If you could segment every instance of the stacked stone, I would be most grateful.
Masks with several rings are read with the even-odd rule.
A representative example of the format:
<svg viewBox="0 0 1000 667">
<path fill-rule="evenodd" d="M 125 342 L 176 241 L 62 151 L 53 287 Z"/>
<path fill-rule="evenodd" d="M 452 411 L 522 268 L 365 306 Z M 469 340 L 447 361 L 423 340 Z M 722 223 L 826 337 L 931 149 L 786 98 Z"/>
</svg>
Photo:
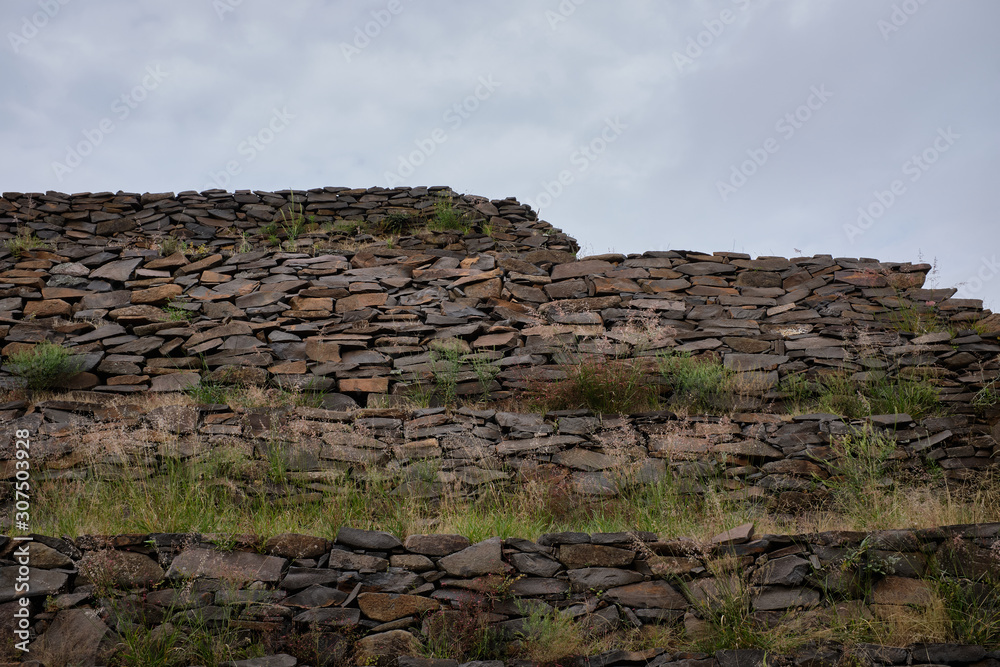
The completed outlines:
<svg viewBox="0 0 1000 667">
<path fill-rule="evenodd" d="M 922 471 L 933 461 L 950 481 L 975 480 L 1000 460 L 1000 422 L 992 426 L 965 414 L 916 420 L 905 414 L 879 415 L 849 422 L 828 414 L 790 416 L 764 413 L 736 413 L 726 419 L 702 415 L 680 419 L 666 412 L 617 417 L 594 415 L 586 411 L 558 411 L 546 415 L 502 412 L 489 409 L 362 409 L 349 412 L 289 406 L 243 409 L 220 405 L 146 407 L 140 402 L 109 406 L 102 394 L 79 392 L 74 400 L 50 400 L 30 405 L 22 400 L 0 405 L 0 483 L 10 499 L 17 470 L 13 434 L 20 429 L 33 434 L 32 463 L 35 479 L 86 478 L 92 466 L 111 471 L 133 457 L 145 461 L 150 473 L 164 472 L 172 461 L 199 460 L 213 450 L 235 447 L 261 462 L 279 461 L 296 485 L 274 489 L 276 502 L 309 503 L 340 491 L 346 483 L 364 488 L 369 469 L 397 478 L 396 496 L 433 499 L 446 495 L 474 496 L 487 486 L 509 489 L 528 480 L 544 481 L 558 491 L 596 499 L 613 497 L 635 484 L 677 483 L 684 493 L 703 493 L 711 480 L 718 480 L 734 500 L 750 498 L 783 510 L 822 506 L 828 498 L 823 481 L 838 478 L 839 441 L 847 434 L 873 430 L 897 442 L 890 461 L 892 476 Z M 249 493 L 254 482 L 249 478 L 218 480 L 224 485 L 245 484 Z M 106 448 L 109 442 L 122 443 L 126 453 Z"/>
<path fill-rule="evenodd" d="M 764 392 L 788 374 L 843 369 L 858 372 L 921 373 L 931 368 L 943 400 L 960 406 L 1000 374 L 1000 320 L 975 300 L 954 298 L 955 289 L 922 289 L 929 266 L 831 257 L 754 259 L 738 253 L 653 252 L 574 259 L 577 243 L 512 199 L 490 201 L 440 188 L 350 190 L 329 188 L 302 192 L 61 195 L 6 194 L 0 204 L 0 239 L 27 227 L 52 249 L 27 252 L 20 259 L 0 250 L 0 346 L 5 357 L 45 339 L 67 346 L 79 355 L 84 371 L 72 381 L 72 388 L 121 393 L 182 390 L 203 381 L 283 384 L 342 394 L 341 405 L 408 391 L 428 378 L 449 350 L 460 354 L 459 395 L 483 391 L 468 353 L 500 370 L 488 390 L 501 399 L 537 380 L 562 379 L 564 362 L 674 351 L 716 355 Z M 324 231 L 305 232 L 285 248 L 314 251 L 239 250 L 263 244 L 263 228 L 302 208 L 319 221 L 376 224 L 391 214 L 427 219 L 443 192 L 479 222 L 470 234 L 425 232 L 378 243 L 367 233 L 352 237 Z M 165 235 L 204 244 L 206 256 L 190 258 L 180 251 L 163 258 L 153 246 Z M 949 330 L 920 335 L 897 330 L 909 319 L 930 315 Z M 652 341 L 621 332 L 622 325 L 637 324 L 659 332 Z M 321 250 L 331 238 L 351 242 L 356 249 Z M 0 380 L 16 385 L 6 372 Z"/>
<path fill-rule="evenodd" d="M 690 638 L 710 631 L 704 612 L 730 595 L 750 608 L 757 622 L 779 624 L 790 610 L 804 624 L 898 618 L 919 614 L 934 600 L 931 563 L 943 575 L 975 580 L 996 569 L 1000 523 L 869 533 L 831 532 L 799 536 L 755 535 L 751 524 L 731 529 L 700 545 L 688 539 L 662 540 L 650 533 L 559 533 L 542 535 L 538 540 L 492 538 L 473 544 L 461 535 L 410 535 L 402 542 L 390 533 L 341 528 L 334 541 L 290 533 L 269 539 L 260 553 L 253 537 L 232 536 L 233 550 L 219 550 L 220 536 L 161 534 L 68 538 L 37 536 L 28 545 L 31 587 L 27 594 L 14 589 L 18 571 L 10 538 L 0 537 L 0 617 L 11 620 L 25 594 L 31 605 L 30 656 L 44 664 L 96 660 L 115 632 L 127 630 L 137 618 L 177 624 L 196 617 L 221 625 L 284 638 L 317 629 L 330 654 L 349 654 L 348 630 L 358 637 L 355 656 L 415 655 L 419 639 L 438 620 L 472 608 L 513 639 L 529 614 L 560 612 L 575 619 L 591 634 L 652 624 L 682 625 Z M 894 648 L 863 645 L 854 649 L 882 664 L 971 664 L 992 667 L 999 656 L 979 646 L 936 644 Z M 738 652 L 723 651 L 716 655 L 673 655 L 660 647 L 637 653 L 619 651 L 592 658 L 588 664 L 610 667 L 641 664 L 729 665 Z M 838 664 L 843 646 L 805 647 L 796 663 Z M 293 658 L 274 656 L 268 664 L 297 665 Z M 730 560 L 730 570 L 707 567 L 722 557 Z M 399 664 L 452 666 L 458 663 L 403 661 Z M 860 562 L 879 565 L 862 572 Z"/>
</svg>

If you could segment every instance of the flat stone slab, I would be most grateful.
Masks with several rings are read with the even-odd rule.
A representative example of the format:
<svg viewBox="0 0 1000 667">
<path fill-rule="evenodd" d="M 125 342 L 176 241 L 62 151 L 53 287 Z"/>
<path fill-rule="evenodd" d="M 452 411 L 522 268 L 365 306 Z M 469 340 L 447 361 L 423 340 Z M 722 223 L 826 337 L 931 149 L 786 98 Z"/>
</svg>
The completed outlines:
<svg viewBox="0 0 1000 667">
<path fill-rule="evenodd" d="M 671 609 L 685 609 L 688 605 L 684 597 L 665 581 L 649 581 L 619 587 L 606 591 L 604 598 L 629 607 Z"/>
<path fill-rule="evenodd" d="M 167 578 L 173 579 L 202 577 L 206 578 L 228 580 L 257 581 L 268 583 L 276 583 L 281 580 L 282 571 L 287 561 L 283 558 L 243 552 L 223 552 L 207 549 L 187 549 L 174 559 L 167 573 Z"/>
<path fill-rule="evenodd" d="M 15 589 L 19 575 L 17 566 L 0 568 L 0 602 L 5 602 L 23 597 L 40 597 L 55 594 L 66 584 L 69 576 L 65 573 L 29 567 L 28 578 L 31 588 L 26 592 Z"/>
<path fill-rule="evenodd" d="M 487 574 L 500 574 L 506 572 L 508 567 L 502 560 L 502 538 L 496 537 L 480 542 L 458 552 L 442 558 L 437 565 L 453 576 L 468 577 L 481 576 Z"/>
<path fill-rule="evenodd" d="M 574 591 L 586 591 L 592 589 L 605 591 L 609 589 L 636 583 L 643 580 L 643 576 L 637 572 L 613 568 L 595 567 L 571 570 L 567 573 Z"/>
</svg>

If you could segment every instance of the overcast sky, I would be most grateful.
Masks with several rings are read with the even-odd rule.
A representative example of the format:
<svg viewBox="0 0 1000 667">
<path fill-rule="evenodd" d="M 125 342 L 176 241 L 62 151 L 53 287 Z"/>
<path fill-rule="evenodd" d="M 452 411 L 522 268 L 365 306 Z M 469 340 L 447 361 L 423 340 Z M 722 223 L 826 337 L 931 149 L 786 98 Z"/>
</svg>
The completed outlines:
<svg viewBox="0 0 1000 667">
<path fill-rule="evenodd" d="M 936 284 L 1000 310 L 998 183 L 1000 172 L 1000 3 L 995 0 L 717 0 L 694 2 L 659 0 L 397 0 L 265 2 L 261 0 L 3 0 L 0 10 L 4 41 L 0 50 L 0 191 L 158 191 L 308 188 L 327 186 L 449 185 L 458 191 L 531 203 L 545 219 L 578 239 L 586 254 L 675 249 L 792 256 L 816 254 L 936 263 Z"/>
</svg>

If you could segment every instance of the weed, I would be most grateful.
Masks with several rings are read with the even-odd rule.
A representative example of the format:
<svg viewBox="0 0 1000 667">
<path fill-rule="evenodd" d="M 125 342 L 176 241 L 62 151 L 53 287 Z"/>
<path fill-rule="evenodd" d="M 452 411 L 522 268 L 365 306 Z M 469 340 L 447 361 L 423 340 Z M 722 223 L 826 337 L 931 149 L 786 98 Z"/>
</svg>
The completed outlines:
<svg viewBox="0 0 1000 667">
<path fill-rule="evenodd" d="M 669 383 L 672 388 L 671 405 L 684 407 L 697 411 L 725 410 L 727 398 L 732 395 L 733 383 L 733 373 L 715 359 L 695 359 L 688 353 L 667 352 L 657 356 L 660 373 Z"/>
<path fill-rule="evenodd" d="M 390 213 L 373 225 L 373 231 L 378 234 L 383 235 L 404 235 L 413 227 L 418 223 L 418 219 L 410 215 L 399 213 Z"/>
<path fill-rule="evenodd" d="M 244 231 L 240 231 L 240 242 L 236 248 L 236 252 L 241 254 L 250 252 L 253 248 L 248 232 Z"/>
<path fill-rule="evenodd" d="M 300 204 L 295 204 L 294 192 L 290 192 L 290 201 L 287 214 L 284 208 L 279 211 L 282 221 L 281 225 L 286 235 L 287 241 L 291 243 L 293 248 L 295 242 L 304 229 L 307 221 L 304 212 L 304 207 Z"/>
<path fill-rule="evenodd" d="M 442 358 L 440 353 L 433 350 L 430 354 L 434 381 L 437 394 L 444 405 L 454 405 L 457 401 L 457 394 L 458 380 L 462 365 L 462 354 L 457 344 L 445 347 Z"/>
<path fill-rule="evenodd" d="M 22 379 L 29 390 L 48 390 L 70 379 L 82 370 L 82 360 L 74 356 L 70 350 L 49 341 L 44 341 L 29 349 L 16 352 L 9 356 L 7 367 L 12 374 Z"/>
<path fill-rule="evenodd" d="M 465 234 L 470 231 L 472 224 L 468 215 L 454 208 L 451 198 L 447 196 L 442 196 L 435 204 L 435 213 L 434 218 L 427 223 L 427 228 L 432 231 L 457 231 Z"/>
<path fill-rule="evenodd" d="M 983 383 L 983 387 L 977 391 L 972 400 L 972 405 L 978 412 L 984 412 L 997 406 L 1000 401 L 1000 379 L 995 379 Z"/>
<path fill-rule="evenodd" d="M 483 401 L 488 400 L 495 379 L 500 371 L 500 367 L 488 356 L 482 353 L 470 356 L 469 360 L 471 361 L 473 370 L 478 380 L 482 393 L 481 397 Z"/>
<path fill-rule="evenodd" d="M 163 308 L 167 321 L 186 322 L 193 318 L 193 312 L 178 306 L 173 301 L 169 301 Z"/>
<path fill-rule="evenodd" d="M 898 509 L 894 504 L 883 502 L 882 489 L 887 483 L 888 464 L 896 450 L 896 442 L 891 436 L 866 425 L 863 429 L 856 429 L 840 438 L 834 445 L 834 459 L 825 462 L 834 475 L 822 482 L 831 491 L 837 508 L 849 516 L 867 516 L 871 523 L 880 527 L 891 523 L 892 515 Z"/>
<path fill-rule="evenodd" d="M 19 226 L 16 235 L 12 238 L 4 241 L 4 246 L 16 258 L 20 258 L 27 252 L 35 250 L 47 250 L 51 248 L 46 242 L 36 236 L 33 230 L 26 226 Z"/>
<path fill-rule="evenodd" d="M 522 630 L 518 633 L 519 643 L 517 652 L 519 656 L 536 663 L 547 664 L 588 653 L 584 630 L 569 614 L 556 610 L 546 610 L 541 606 L 535 606 L 522 621 Z"/>
</svg>

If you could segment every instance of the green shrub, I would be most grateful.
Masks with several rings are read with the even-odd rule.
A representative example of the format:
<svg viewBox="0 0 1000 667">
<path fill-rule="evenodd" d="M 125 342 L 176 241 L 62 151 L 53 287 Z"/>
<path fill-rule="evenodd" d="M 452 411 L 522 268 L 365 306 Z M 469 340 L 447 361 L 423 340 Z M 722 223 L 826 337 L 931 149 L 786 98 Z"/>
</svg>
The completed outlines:
<svg viewBox="0 0 1000 667">
<path fill-rule="evenodd" d="M 716 360 L 702 360 L 693 358 L 690 353 L 675 353 L 670 352 L 658 354 L 659 371 L 670 385 L 673 391 L 670 401 L 672 406 L 682 406 L 692 410 L 705 411 L 724 409 L 728 400 L 734 393 L 733 373 Z"/>
<path fill-rule="evenodd" d="M 557 410 L 585 408 L 597 414 L 630 414 L 657 409 L 659 405 L 659 385 L 650 382 L 650 376 L 641 360 L 624 358 L 607 360 L 602 358 L 598 360 L 584 359 L 578 363 L 562 367 L 566 375 L 565 381 L 558 382 L 546 381 L 533 383 L 525 397 L 528 403 L 544 410 Z"/>
<path fill-rule="evenodd" d="M 467 215 L 462 212 L 455 209 L 449 197 L 443 197 L 435 203 L 435 216 L 427 223 L 427 228 L 432 231 L 458 231 L 465 235 L 470 231 L 472 224 Z"/>
<path fill-rule="evenodd" d="M 48 243 L 38 238 L 30 228 L 26 227 L 19 227 L 16 236 L 5 241 L 4 245 L 12 254 L 15 258 L 19 258 L 26 252 L 33 250 L 40 250 L 49 249 Z"/>
<path fill-rule="evenodd" d="M 7 365 L 11 373 L 24 381 L 27 388 L 31 390 L 43 390 L 50 389 L 70 379 L 81 371 L 83 361 L 73 356 L 72 352 L 57 344 L 44 340 L 30 349 L 14 353 L 10 357 Z"/>
</svg>

